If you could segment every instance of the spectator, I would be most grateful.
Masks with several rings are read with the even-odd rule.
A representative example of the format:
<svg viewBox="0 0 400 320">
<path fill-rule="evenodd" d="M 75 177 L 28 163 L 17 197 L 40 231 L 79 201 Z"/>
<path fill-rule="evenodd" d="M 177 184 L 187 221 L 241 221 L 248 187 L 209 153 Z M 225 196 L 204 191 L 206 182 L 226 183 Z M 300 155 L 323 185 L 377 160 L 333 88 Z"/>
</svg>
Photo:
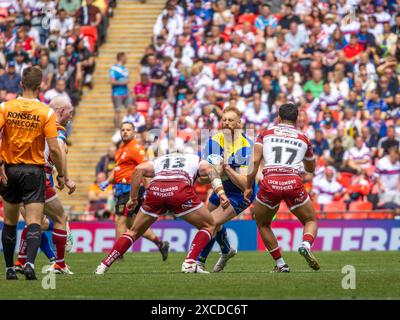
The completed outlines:
<svg viewBox="0 0 400 320">
<path fill-rule="evenodd" d="M 289 27 L 289 31 L 285 36 L 285 42 L 289 44 L 291 49 L 291 52 L 298 52 L 302 46 L 308 42 L 308 38 L 307 34 L 298 29 L 298 25 L 296 22 L 292 22 Z"/>
<path fill-rule="evenodd" d="M 322 71 L 318 69 L 312 71 L 312 79 L 306 82 L 303 88 L 303 92 L 310 91 L 311 93 L 314 98 L 318 98 L 321 94 L 323 91 L 323 86 L 324 86 L 322 78 Z"/>
<path fill-rule="evenodd" d="M 388 154 L 389 150 L 393 148 L 397 149 L 398 151 L 400 144 L 400 140 L 396 138 L 396 133 L 395 128 L 394 126 L 390 126 L 387 130 L 387 136 L 384 137 L 379 140 L 378 147 L 378 156 L 381 157 L 387 154 Z"/>
<path fill-rule="evenodd" d="M 76 45 L 75 43 L 76 53 L 77 53 L 83 75 L 83 85 L 87 85 L 91 90 L 93 88 L 92 81 L 92 77 L 95 70 L 96 65 L 94 57 L 87 48 L 84 43 L 84 39 L 80 38 L 82 39 L 77 40 Z"/>
<path fill-rule="evenodd" d="M 97 7 L 93 5 L 93 0 L 86 0 L 86 5 L 81 7 L 77 10 L 75 14 L 75 18 L 77 22 L 79 25 L 88 26 L 93 26 L 97 28 L 99 28 L 102 19 L 102 15 L 100 9 Z"/>
<path fill-rule="evenodd" d="M 333 147 L 330 152 L 330 155 L 329 162 L 335 169 L 335 170 L 339 171 L 342 167 L 344 159 L 345 150 L 342 143 L 342 139 L 340 137 L 336 137 L 333 141 Z"/>
<path fill-rule="evenodd" d="M 16 65 L 14 61 L 10 61 L 7 66 L 6 71 L 7 72 L 0 76 L 0 101 L 2 102 L 7 101 L 13 99 L 15 99 L 17 95 L 20 91 L 20 87 L 21 77 L 16 71 L 15 67 Z"/>
<path fill-rule="evenodd" d="M 62 8 L 61 7 L 58 11 L 58 15 L 50 21 L 50 31 L 57 30 L 58 30 L 61 37 L 69 37 L 72 33 L 74 22 L 73 18 L 69 16 L 66 10 Z"/>
<path fill-rule="evenodd" d="M 364 171 L 370 167 L 371 163 L 371 151 L 364 143 L 362 137 L 358 136 L 355 140 L 355 146 L 346 152 L 344 156 L 345 164 L 348 167 L 355 171 L 354 172 L 358 174 Z"/>
<path fill-rule="evenodd" d="M 244 114 L 244 121 L 246 124 L 253 125 L 258 132 L 258 130 L 266 128 L 268 124 L 270 119 L 267 105 L 261 101 L 260 93 L 255 93 L 253 101 L 249 103 L 249 105 Z"/>
<path fill-rule="evenodd" d="M 40 60 L 38 66 L 42 69 L 43 75 L 42 83 L 41 87 L 43 91 L 46 91 L 50 89 L 54 75 L 54 66 L 49 62 L 49 58 L 48 55 L 44 54 L 40 57 Z"/>
<path fill-rule="evenodd" d="M 294 22 L 298 24 L 302 23 L 301 22 L 300 18 L 296 15 L 293 14 L 293 8 L 291 4 L 285 4 L 283 13 L 283 17 L 280 19 L 278 24 L 282 29 L 286 29 L 289 30 L 291 23 Z"/>
<path fill-rule="evenodd" d="M 107 178 L 114 168 L 115 167 L 115 163 L 114 158 L 116 150 L 116 147 L 113 143 L 109 148 L 107 154 L 101 157 L 99 161 L 96 166 L 96 177 L 100 172 L 105 173 L 106 177 Z"/>
<path fill-rule="evenodd" d="M 117 63 L 112 66 L 109 73 L 110 80 L 112 91 L 112 98 L 114 109 L 114 126 L 119 132 L 119 128 L 121 121 L 121 109 L 123 105 L 127 109 L 131 104 L 131 99 L 129 93 L 128 87 L 129 83 L 129 74 L 128 70 L 125 66 L 127 62 L 127 58 L 125 52 L 119 52 L 116 57 Z"/>
<path fill-rule="evenodd" d="M 65 89 L 66 89 L 66 84 L 65 80 L 61 79 L 60 79 L 56 81 L 56 84 L 54 88 L 49 90 L 45 92 L 44 96 L 44 100 L 48 105 L 53 98 L 57 96 L 61 96 L 69 100 L 70 101 L 71 100 L 68 94 Z"/>
<path fill-rule="evenodd" d="M 128 108 L 127 113 L 122 120 L 122 122 L 131 122 L 134 126 L 137 132 L 141 132 L 142 131 L 145 124 L 145 119 L 143 115 L 139 112 L 137 110 L 137 104 L 133 104 Z"/>
<path fill-rule="evenodd" d="M 255 27 L 257 31 L 257 35 L 262 36 L 263 36 L 265 31 L 267 27 L 271 27 L 271 30 L 274 30 L 278 25 L 278 20 L 271 14 L 271 10 L 269 5 L 265 4 L 263 4 L 260 11 L 260 14 L 255 21 Z"/>
<path fill-rule="evenodd" d="M 329 145 L 328 141 L 324 136 L 324 132 L 321 130 L 316 130 L 315 134 L 315 138 L 311 140 L 312 145 L 314 154 L 320 157 L 325 157 L 326 159 L 329 155 Z"/>
<path fill-rule="evenodd" d="M 67 14 L 71 17 L 75 16 L 77 12 L 80 8 L 81 4 L 81 0 L 59 0 L 58 5 L 59 10 L 65 10 Z"/>
<path fill-rule="evenodd" d="M 147 72 L 143 71 L 141 71 L 140 76 L 140 82 L 137 82 L 134 87 L 133 91 L 134 97 L 136 102 L 144 103 L 148 103 L 150 102 L 151 84 L 149 80 L 149 77 Z"/>
<path fill-rule="evenodd" d="M 106 174 L 103 172 L 99 172 L 96 176 L 96 181 L 90 186 L 88 194 L 89 205 L 88 206 L 88 211 L 97 215 L 102 215 L 102 212 L 107 209 L 107 203 L 112 199 L 113 195 L 112 187 L 113 186 L 109 185 L 104 192 L 100 187 L 100 184 L 106 180 Z"/>
<path fill-rule="evenodd" d="M 341 184 L 336 180 L 334 168 L 330 167 L 326 167 L 325 172 L 323 177 L 314 181 L 313 191 L 317 198 L 317 202 L 321 205 L 329 204 L 340 199 L 344 194 L 345 190 Z"/>
<path fill-rule="evenodd" d="M 384 204 L 382 205 L 387 208 L 400 208 L 400 168 L 399 153 L 398 148 L 391 148 L 386 156 L 378 161 L 376 171 L 379 178 L 378 183 L 380 191 L 379 198 L 380 202 Z"/>
</svg>

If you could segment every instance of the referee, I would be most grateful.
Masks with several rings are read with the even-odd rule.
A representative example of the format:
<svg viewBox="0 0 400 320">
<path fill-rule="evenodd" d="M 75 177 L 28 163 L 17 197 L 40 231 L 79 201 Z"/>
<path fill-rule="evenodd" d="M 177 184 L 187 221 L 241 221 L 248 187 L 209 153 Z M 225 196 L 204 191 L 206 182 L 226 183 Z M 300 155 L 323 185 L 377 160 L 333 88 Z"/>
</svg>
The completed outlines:
<svg viewBox="0 0 400 320">
<path fill-rule="evenodd" d="M 17 280 L 14 264 L 14 252 L 16 244 L 16 228 L 19 217 L 20 203 L 24 206 L 26 213 L 27 235 L 27 261 L 24 267 L 24 272 L 26 280 L 36 280 L 34 268 L 34 263 L 41 240 L 41 229 L 40 225 L 43 214 L 45 195 L 45 174 L 44 167 L 45 161 L 44 152 L 46 140 L 50 150 L 50 156 L 56 167 L 58 173 L 57 180 L 59 189 L 64 188 L 64 176 L 61 151 L 57 139 L 56 116 L 54 111 L 37 99 L 42 81 L 42 71 L 36 67 L 28 67 L 23 71 L 22 82 L 22 97 L 0 104 L 0 128 L 2 132 L 0 154 L 0 193 L 2 197 L 5 215 L 2 237 L 3 252 L 6 264 L 6 280 Z"/>
</svg>

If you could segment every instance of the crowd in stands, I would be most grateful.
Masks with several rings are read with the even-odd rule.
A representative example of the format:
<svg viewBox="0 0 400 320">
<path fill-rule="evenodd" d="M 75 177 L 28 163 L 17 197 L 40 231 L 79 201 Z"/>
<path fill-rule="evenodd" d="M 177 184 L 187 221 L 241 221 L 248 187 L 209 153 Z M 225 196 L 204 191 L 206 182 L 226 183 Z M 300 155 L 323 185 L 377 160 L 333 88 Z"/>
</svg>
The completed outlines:
<svg viewBox="0 0 400 320">
<path fill-rule="evenodd" d="M 299 0 L 280 1 L 244 0 L 191 0 L 185 1 L 169 0 L 155 23 L 152 44 L 147 47 L 141 62 L 142 67 L 139 81 L 126 91 L 130 98 L 128 118 L 135 123 L 141 140 L 150 148 L 154 137 L 148 134 L 150 129 L 161 128 L 166 132 L 169 120 L 177 120 L 176 140 L 202 129 L 218 129 L 222 108 L 232 104 L 242 110 L 244 127 L 259 130 L 273 126 L 279 106 L 288 101 L 297 102 L 300 114 L 297 126 L 311 138 L 318 165 L 316 175 L 304 175 L 304 181 L 321 210 L 333 203 L 347 203 L 348 210 L 354 202 L 368 202 L 368 209 L 384 208 L 400 210 L 400 164 L 399 160 L 400 116 L 400 2 L 393 0 Z"/>
<path fill-rule="evenodd" d="M 1 0 L 0 5 L 0 102 L 7 101 L 16 97 L 21 92 L 20 83 L 22 71 L 28 66 L 35 65 L 41 68 L 44 75 L 41 90 L 40 99 L 47 103 L 57 95 L 63 95 L 70 99 L 74 107 L 78 106 L 84 84 L 92 88 L 92 75 L 95 70 L 95 56 L 100 45 L 106 41 L 108 17 L 112 15 L 112 8 L 116 1 L 99 0 Z"/>
</svg>

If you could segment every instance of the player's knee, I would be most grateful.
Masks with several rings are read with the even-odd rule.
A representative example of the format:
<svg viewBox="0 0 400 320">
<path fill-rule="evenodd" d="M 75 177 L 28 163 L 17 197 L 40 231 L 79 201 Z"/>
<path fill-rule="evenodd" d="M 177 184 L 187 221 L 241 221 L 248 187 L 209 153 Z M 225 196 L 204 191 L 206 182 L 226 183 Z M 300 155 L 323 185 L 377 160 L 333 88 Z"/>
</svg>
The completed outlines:
<svg viewBox="0 0 400 320">
<path fill-rule="evenodd" d="M 208 219 L 205 221 L 203 223 L 200 229 L 206 229 L 212 234 L 214 234 L 217 226 L 215 221 L 211 215 L 210 219 Z"/>
<path fill-rule="evenodd" d="M 271 222 L 272 222 L 271 220 L 267 220 L 263 219 L 264 220 L 256 219 L 256 223 L 259 229 L 260 228 L 270 228 L 271 226 Z"/>
</svg>

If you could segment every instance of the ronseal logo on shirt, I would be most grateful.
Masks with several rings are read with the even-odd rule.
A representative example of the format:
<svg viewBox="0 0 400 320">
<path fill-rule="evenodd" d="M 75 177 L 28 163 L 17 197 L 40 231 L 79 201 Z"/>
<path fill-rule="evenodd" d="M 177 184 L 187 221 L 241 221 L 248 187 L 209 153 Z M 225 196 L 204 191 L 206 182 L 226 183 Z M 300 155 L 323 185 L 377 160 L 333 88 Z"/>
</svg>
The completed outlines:
<svg viewBox="0 0 400 320">
<path fill-rule="evenodd" d="M 40 117 L 39 115 L 35 115 L 28 113 L 13 112 L 9 111 L 7 114 L 6 124 L 13 127 L 28 129 L 36 129 L 39 127 L 40 121 Z"/>
</svg>

